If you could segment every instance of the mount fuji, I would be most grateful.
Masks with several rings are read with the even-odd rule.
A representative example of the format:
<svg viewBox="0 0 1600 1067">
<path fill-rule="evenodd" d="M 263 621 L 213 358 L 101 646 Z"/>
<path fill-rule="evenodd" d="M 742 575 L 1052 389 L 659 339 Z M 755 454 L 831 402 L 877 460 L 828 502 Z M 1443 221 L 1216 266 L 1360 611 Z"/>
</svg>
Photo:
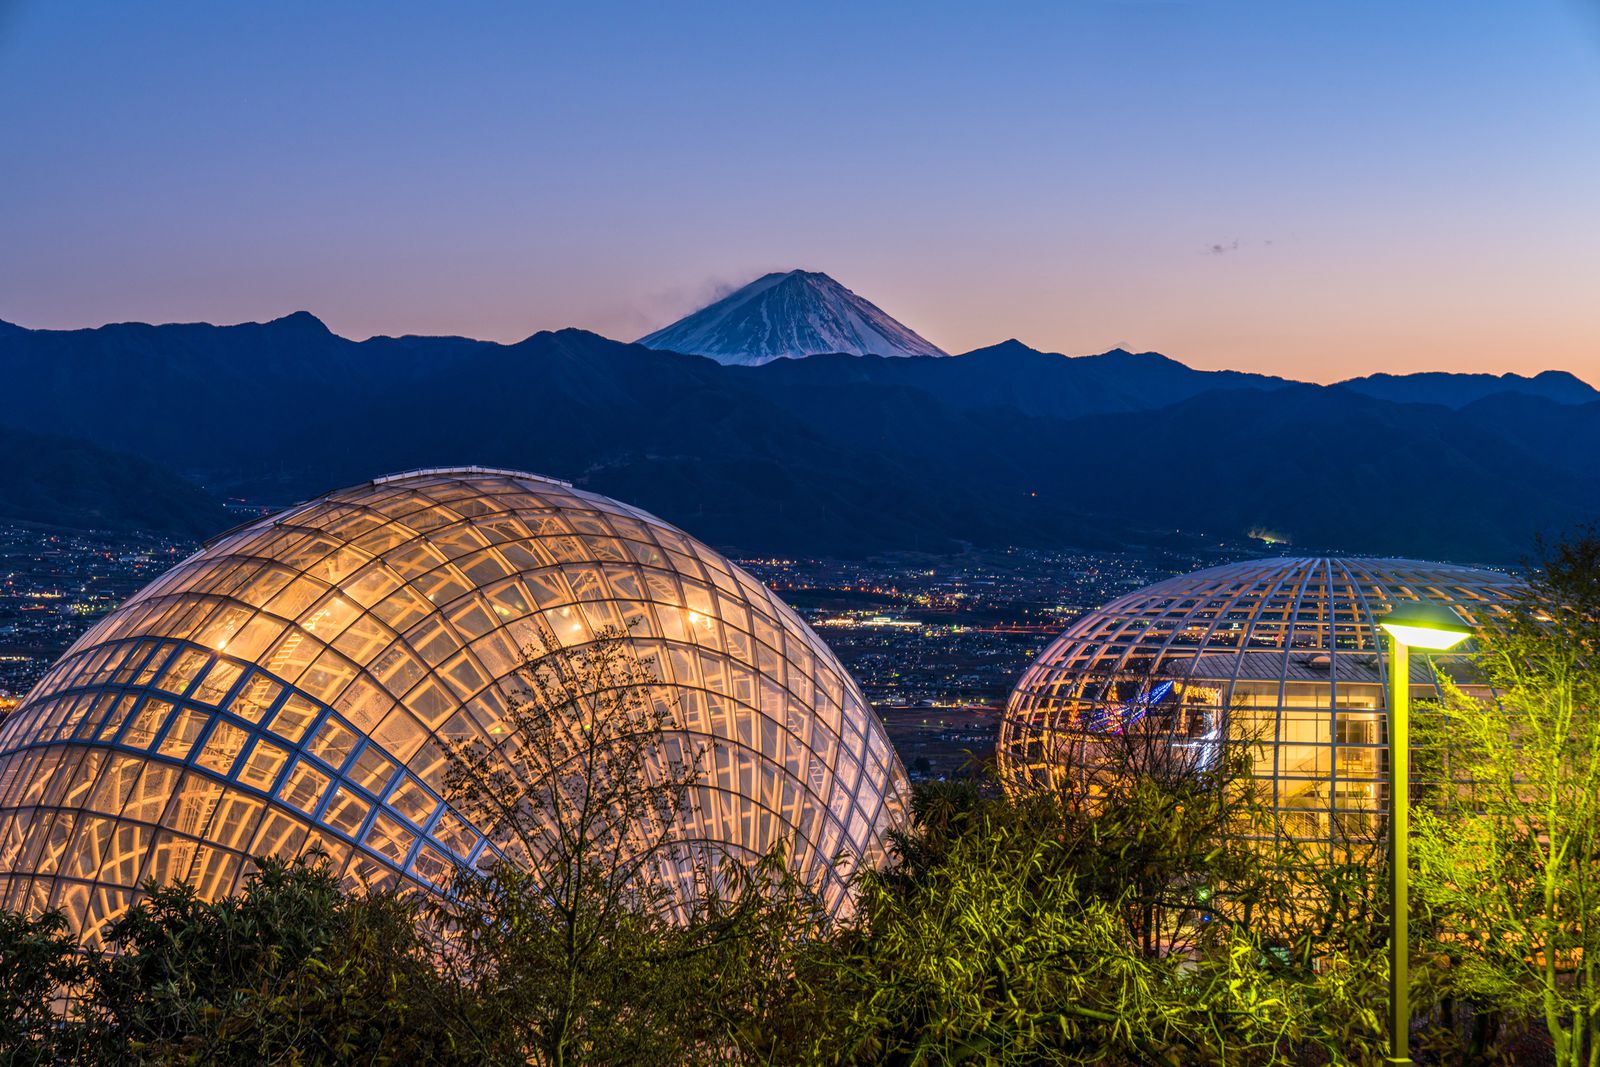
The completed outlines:
<svg viewBox="0 0 1600 1067">
<path fill-rule="evenodd" d="M 884 356 L 946 356 L 942 350 L 824 273 L 795 270 L 767 274 L 700 310 L 642 338 L 637 343 L 650 348 L 706 356 L 728 365 L 759 365 L 778 359 L 830 353 Z"/>
</svg>

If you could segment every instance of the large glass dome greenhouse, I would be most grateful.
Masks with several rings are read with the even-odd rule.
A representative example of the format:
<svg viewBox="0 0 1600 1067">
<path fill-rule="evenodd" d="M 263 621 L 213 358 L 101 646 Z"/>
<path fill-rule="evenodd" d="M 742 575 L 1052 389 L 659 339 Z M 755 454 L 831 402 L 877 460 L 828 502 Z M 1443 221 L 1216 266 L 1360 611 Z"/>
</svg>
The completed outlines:
<svg viewBox="0 0 1600 1067">
<path fill-rule="evenodd" d="M 1524 590 L 1516 580 L 1497 572 L 1401 559 L 1275 558 L 1225 565 L 1174 578 L 1135 591 L 1077 619 L 1026 671 L 1010 697 L 997 745 L 1002 779 L 1011 790 L 1072 787 L 1091 789 L 1108 744 L 1135 735 L 1156 739 L 1169 760 L 1187 768 L 1211 766 L 1229 741 L 1250 745 L 1251 765 L 1279 816 L 1280 832 L 1331 843 L 1374 832 L 1387 800 L 1384 714 L 1386 677 L 1383 635 L 1375 620 L 1401 601 L 1421 600 L 1449 605 L 1474 625 L 1502 610 Z M 1412 699 L 1435 696 L 1439 671 L 1468 691 L 1489 696 L 1470 668 L 1471 642 L 1452 655 L 1410 657 Z"/>
<path fill-rule="evenodd" d="M 89 943 L 134 899 L 145 880 L 190 882 L 208 899 L 231 892 L 255 856 L 325 849 L 347 882 L 437 890 L 457 865 L 479 862 L 497 845 L 442 799 L 446 738 L 490 740 L 527 647 L 579 648 L 619 630 L 671 696 L 671 730 L 700 758 L 703 774 L 672 830 L 687 845 L 752 857 L 787 842 L 789 860 L 834 910 L 847 906 L 847 882 L 857 865 L 880 862 L 887 833 L 905 818 L 907 780 L 882 726 L 855 683 L 823 643 L 776 595 L 720 554 L 649 514 L 557 481 L 517 472 L 469 468 L 414 471 L 329 494 L 221 536 L 144 589 L 81 636 L 0 728 L 0 904 L 15 909 L 62 908 Z"/>
</svg>

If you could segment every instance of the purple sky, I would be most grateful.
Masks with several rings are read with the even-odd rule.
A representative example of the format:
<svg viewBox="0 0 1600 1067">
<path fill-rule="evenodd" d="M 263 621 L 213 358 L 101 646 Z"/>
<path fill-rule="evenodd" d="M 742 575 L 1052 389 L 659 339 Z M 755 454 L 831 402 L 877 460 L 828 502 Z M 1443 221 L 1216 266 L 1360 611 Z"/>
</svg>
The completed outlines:
<svg viewBox="0 0 1600 1067">
<path fill-rule="evenodd" d="M 910 4 L 94 4 L 0 1 L 0 318 L 33 327 L 73 327 L 120 320 L 236 322 L 310 309 L 341 334 L 454 333 L 505 340 L 570 324 L 631 340 L 767 270 L 824 270 L 951 352 L 1014 337 L 1048 350 L 1156 349 L 1200 367 L 1233 367 L 1324 381 L 1379 370 L 1570 370 L 1600 384 L 1600 8 L 1587 2 Z"/>
</svg>

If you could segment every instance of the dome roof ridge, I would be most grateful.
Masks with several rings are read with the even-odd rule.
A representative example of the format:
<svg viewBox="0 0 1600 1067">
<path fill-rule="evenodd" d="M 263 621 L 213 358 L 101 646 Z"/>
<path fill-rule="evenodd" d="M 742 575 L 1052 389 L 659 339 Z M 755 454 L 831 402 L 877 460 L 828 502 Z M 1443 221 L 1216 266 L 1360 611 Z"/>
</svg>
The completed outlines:
<svg viewBox="0 0 1600 1067">
<path fill-rule="evenodd" d="M 573 483 L 562 479 L 521 470 L 474 465 L 417 468 L 373 479 L 366 485 L 380 485 L 426 477 L 442 476 L 483 475 L 506 476 L 555 484 L 568 488 L 574 488 Z"/>
<path fill-rule="evenodd" d="M 1413 557 L 1365 555 L 1320 555 L 1316 556 L 1284 556 L 1250 557 L 1226 561 L 1160 580 L 1155 585 L 1186 578 L 1197 577 L 1230 570 L 1291 571 L 1322 565 L 1373 569 L 1396 568 L 1416 569 L 1444 573 L 1464 573 L 1498 577 L 1508 580 L 1515 580 L 1508 572 L 1488 567 L 1457 563 L 1434 561 Z"/>
</svg>

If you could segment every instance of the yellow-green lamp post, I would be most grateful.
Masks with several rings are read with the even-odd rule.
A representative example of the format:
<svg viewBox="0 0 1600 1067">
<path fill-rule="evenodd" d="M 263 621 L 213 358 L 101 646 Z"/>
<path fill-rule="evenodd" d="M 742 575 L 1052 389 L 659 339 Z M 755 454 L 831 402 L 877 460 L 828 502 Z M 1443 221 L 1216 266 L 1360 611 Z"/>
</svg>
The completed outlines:
<svg viewBox="0 0 1600 1067">
<path fill-rule="evenodd" d="M 1408 917 L 1410 753 L 1409 744 L 1409 648 L 1442 651 L 1455 646 L 1471 634 L 1471 628 L 1453 609 L 1443 605 L 1413 601 L 1400 603 L 1378 622 L 1389 635 L 1388 664 L 1389 695 L 1388 722 L 1390 757 L 1390 824 L 1389 829 L 1391 896 L 1390 935 L 1390 1049 L 1385 1064 L 1411 1065 L 1409 1054 L 1409 944 Z"/>
</svg>

